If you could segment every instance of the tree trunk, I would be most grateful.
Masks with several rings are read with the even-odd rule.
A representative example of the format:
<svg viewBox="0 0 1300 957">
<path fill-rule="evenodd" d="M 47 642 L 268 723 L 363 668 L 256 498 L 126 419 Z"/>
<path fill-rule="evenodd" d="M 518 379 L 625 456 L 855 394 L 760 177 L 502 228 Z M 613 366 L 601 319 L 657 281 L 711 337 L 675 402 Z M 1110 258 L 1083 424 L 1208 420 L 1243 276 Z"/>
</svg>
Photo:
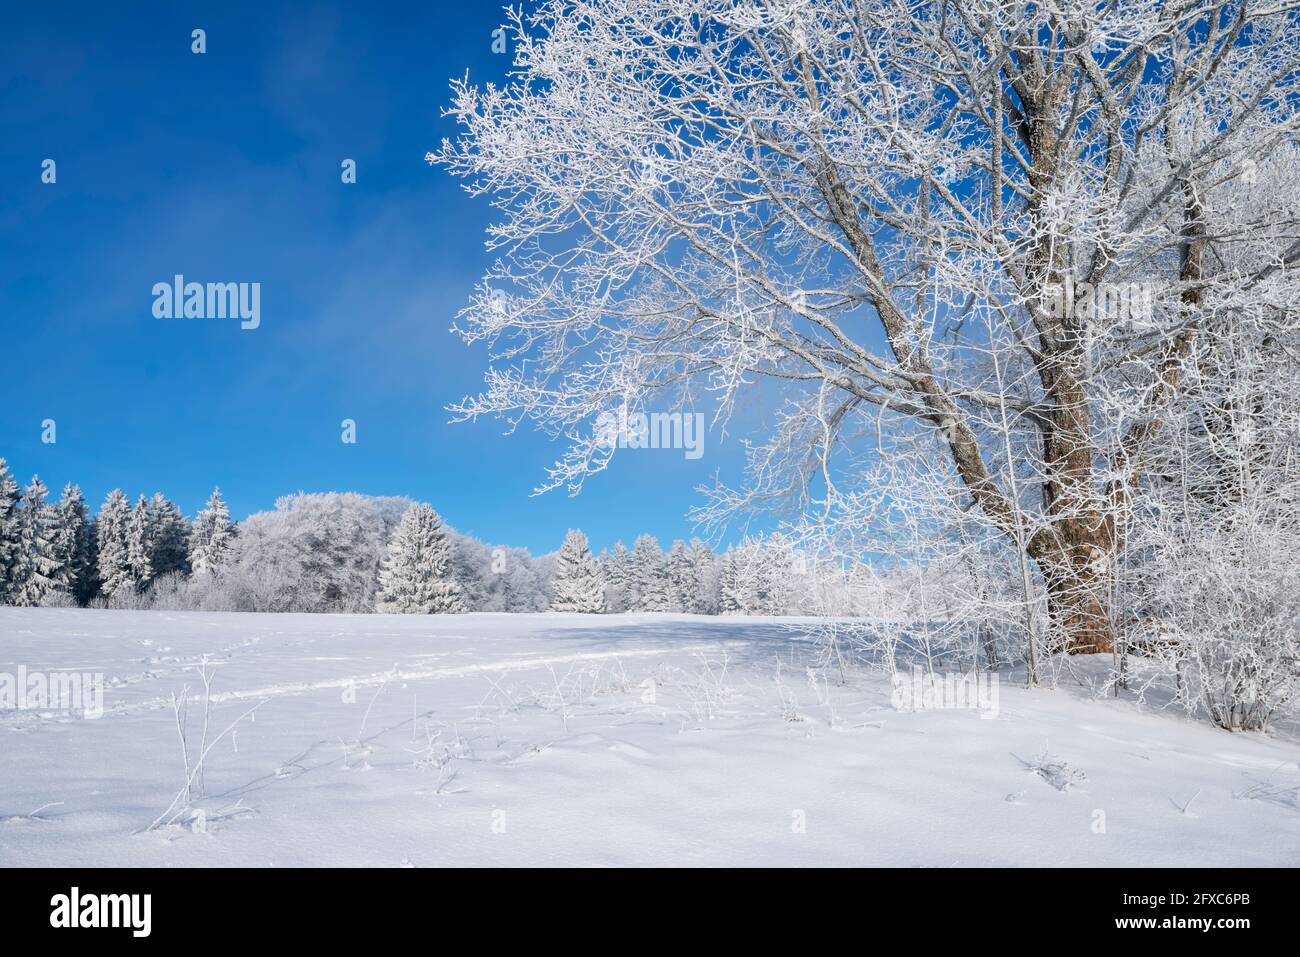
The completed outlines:
<svg viewBox="0 0 1300 957">
<path fill-rule="evenodd" d="M 1071 654 L 1112 653 L 1115 642 L 1114 618 L 1111 607 L 1113 592 L 1113 567 L 1107 542 L 1100 529 L 1080 528 L 1076 526 L 1063 548 L 1055 553 L 1038 557 L 1038 562 L 1044 574 L 1047 591 L 1049 617 L 1055 646 Z"/>
</svg>

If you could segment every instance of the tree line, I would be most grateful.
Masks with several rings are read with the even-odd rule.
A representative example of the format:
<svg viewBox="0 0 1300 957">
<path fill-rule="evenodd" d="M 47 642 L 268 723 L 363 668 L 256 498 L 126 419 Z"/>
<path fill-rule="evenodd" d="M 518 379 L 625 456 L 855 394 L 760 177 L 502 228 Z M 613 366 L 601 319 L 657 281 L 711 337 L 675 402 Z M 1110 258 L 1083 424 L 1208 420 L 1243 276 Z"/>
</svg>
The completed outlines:
<svg viewBox="0 0 1300 957">
<path fill-rule="evenodd" d="M 847 593 L 850 586 L 844 570 L 808 560 L 780 535 L 746 540 L 719 553 L 701 540 L 675 540 L 666 551 L 651 534 L 594 554 L 583 531 L 571 529 L 556 553 L 533 557 L 524 549 L 488 545 L 450 528 L 430 505 L 404 499 L 344 493 L 297 494 L 280 499 L 274 508 L 235 523 L 218 487 L 192 521 L 162 492 L 132 500 L 120 489 L 112 489 L 94 515 L 78 486 L 69 482 L 56 502 L 38 476 L 21 488 L 0 458 L 0 604 L 30 606 L 285 612 L 457 613 L 466 611 L 615 613 L 642 612 L 779 615 L 849 613 L 848 607 L 826 596 Z"/>
</svg>

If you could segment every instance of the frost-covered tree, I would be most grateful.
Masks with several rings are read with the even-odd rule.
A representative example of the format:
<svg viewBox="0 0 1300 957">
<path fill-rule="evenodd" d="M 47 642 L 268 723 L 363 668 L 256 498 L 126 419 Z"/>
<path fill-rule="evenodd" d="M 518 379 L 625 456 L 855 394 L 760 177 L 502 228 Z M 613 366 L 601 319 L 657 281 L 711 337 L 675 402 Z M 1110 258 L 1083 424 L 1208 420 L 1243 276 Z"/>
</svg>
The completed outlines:
<svg viewBox="0 0 1300 957">
<path fill-rule="evenodd" d="M 19 511 L 19 562 L 12 600 L 16 606 L 39 606 L 59 590 L 64 572 L 56 541 L 56 512 L 47 500 L 48 490 L 36 475 L 23 491 L 23 502 Z"/>
<path fill-rule="evenodd" d="M 1120 579 L 1133 614 L 1125 624 L 1120 651 L 1168 665 L 1163 674 L 1139 667 L 1131 679 L 1139 690 L 1151 682 L 1168 683 L 1177 703 L 1228 730 L 1260 730 L 1300 698 L 1300 435 L 1300 375 L 1293 348 L 1284 348 L 1273 329 L 1237 320 L 1218 336 L 1199 340 L 1190 356 L 1187 387 L 1171 410 L 1152 469 L 1153 479 L 1143 487 L 1129 532 L 1133 544 Z"/>
<path fill-rule="evenodd" d="M 543 584 L 533 561 L 525 549 L 518 548 L 490 549 L 494 553 L 493 566 L 503 565 L 499 571 L 493 571 L 489 593 L 500 595 L 499 611 L 525 613 L 542 611 L 548 606 Z"/>
<path fill-rule="evenodd" d="M 10 473 L 5 459 L 0 458 L 0 604 L 10 603 L 20 564 L 19 521 L 19 503 L 21 499 L 21 492 L 17 482 Z"/>
<path fill-rule="evenodd" d="M 618 540 L 611 551 L 603 554 L 600 562 L 605 583 L 605 601 L 606 611 L 610 613 L 619 613 L 627 611 L 631 606 L 635 590 L 634 586 L 630 554 L 623 542 Z"/>
<path fill-rule="evenodd" d="M 91 536 L 87 505 L 78 486 L 68 482 L 54 511 L 54 547 L 59 569 L 55 590 L 68 596 L 78 602 L 82 601 L 89 586 L 86 578 L 93 578 Z"/>
<path fill-rule="evenodd" d="M 553 595 L 550 608 L 554 611 L 598 614 L 605 612 L 604 583 L 599 565 L 591 554 L 587 538 L 581 530 L 570 529 L 557 555 L 553 583 Z"/>
<path fill-rule="evenodd" d="M 738 556 L 733 546 L 729 546 L 719 560 L 719 612 L 723 615 L 739 615 L 745 613 L 744 606 L 745 597 L 742 590 Z"/>
<path fill-rule="evenodd" d="M 131 517 L 131 508 L 128 500 L 121 489 L 113 489 L 106 498 L 96 518 L 97 574 L 102 595 L 108 599 L 132 584 L 128 553 L 128 527 Z"/>
<path fill-rule="evenodd" d="M 460 588 L 462 601 L 467 611 L 510 612 L 537 612 L 547 609 L 549 601 L 534 561 L 525 549 L 500 546 L 490 546 L 471 537 L 448 529 L 452 555 L 452 577 Z"/>
<path fill-rule="evenodd" d="M 91 516 L 85 526 L 84 545 L 84 561 L 78 574 L 74 596 L 78 604 L 84 606 L 90 604 L 101 592 L 101 584 L 98 565 L 99 549 L 97 525 L 97 519 Z"/>
<path fill-rule="evenodd" d="M 761 540 L 743 541 L 736 549 L 739 591 L 739 602 L 744 614 L 763 615 L 772 613 L 770 562 Z"/>
<path fill-rule="evenodd" d="M 225 564 L 230 555 L 236 536 L 236 526 L 231 521 L 228 507 L 222 498 L 219 487 L 214 489 L 204 509 L 200 511 L 192 526 L 189 542 L 189 562 L 194 574 L 210 574 Z"/>
<path fill-rule="evenodd" d="M 720 579 L 721 605 L 723 614 L 762 615 L 782 614 L 785 610 L 779 598 L 780 583 L 790 570 L 782 549 L 770 547 L 760 539 L 746 539 L 734 548 L 729 548 L 723 559 Z"/>
<path fill-rule="evenodd" d="M 516 562 L 505 574 L 504 593 L 505 605 L 503 611 L 518 613 L 530 613 L 544 610 L 546 606 L 546 596 L 542 580 L 531 560 Z M 524 559 L 528 558 L 527 553 L 521 548 Z"/>
<path fill-rule="evenodd" d="M 425 614 L 452 614 L 465 612 L 458 585 L 451 576 L 451 546 L 440 517 L 428 504 L 416 503 L 407 510 L 392 539 L 380 575 L 376 610 L 385 613 Z"/>
<path fill-rule="evenodd" d="M 190 570 L 189 553 L 191 531 L 189 523 L 176 505 L 160 493 L 155 493 L 148 503 L 148 535 L 152 545 L 150 560 L 155 578 L 175 573 L 187 574 Z"/>
<path fill-rule="evenodd" d="M 676 612 L 695 612 L 699 602 L 699 573 L 696 566 L 696 553 L 681 539 L 674 541 L 665 560 L 665 571 L 668 579 L 669 609 Z"/>
<path fill-rule="evenodd" d="M 803 551 L 778 531 L 761 543 L 759 549 L 760 573 L 766 598 L 766 613 L 775 615 L 798 614 L 808 611 L 807 603 L 816 584 L 816 576 Z"/>
<path fill-rule="evenodd" d="M 131 512 L 126 525 L 127 574 L 131 584 L 137 591 L 144 591 L 155 576 L 151 558 L 155 546 L 151 538 L 150 510 L 148 502 L 142 494 Z"/>
<path fill-rule="evenodd" d="M 664 612 L 673 610 L 673 599 L 664 556 L 656 538 L 647 534 L 637 538 L 630 556 L 630 564 L 633 587 L 633 595 L 630 610 L 644 612 Z"/>
<path fill-rule="evenodd" d="M 947 512 L 932 522 L 949 557 L 971 542 L 1013 574 L 1029 611 L 1043 594 L 1052 647 L 1083 653 L 1112 650 L 1118 619 L 1116 579 L 1137 497 L 1198 337 L 1212 337 L 1233 317 L 1267 320 L 1274 332 L 1297 330 L 1300 205 L 1293 160 L 1300 78 L 1300 13 L 1292 4 L 1237 0 L 1022 3 L 1017 0 L 813 0 L 748 4 L 725 0 L 552 0 L 511 17 L 516 66 L 507 84 L 455 83 L 453 113 L 464 133 L 429 155 L 502 211 L 490 234 L 499 254 L 457 326 L 466 340 L 495 349 L 485 392 L 458 405 L 459 414 L 534 421 L 571 441 L 546 485 L 578 488 L 617 454 L 599 424 L 612 409 L 710 403 L 723 418 L 747 395 L 778 405 L 741 488 L 716 487 L 701 519 L 720 522 L 764 508 L 791 510 L 834 552 L 860 560 L 877 544 L 879 481 L 902 493 L 918 478 Z M 1242 202 L 1243 190 L 1281 169 L 1286 183 L 1253 209 Z"/>
<path fill-rule="evenodd" d="M 700 614 L 718 614 L 718 558 L 710 547 L 699 539 L 694 539 L 691 544 L 696 579 L 695 584 L 695 605 L 687 610 Z"/>
<path fill-rule="evenodd" d="M 297 494 L 278 499 L 273 510 L 252 514 L 241 525 L 221 572 L 219 587 L 235 607 L 246 610 L 351 613 L 373 611 L 380 572 L 391 538 L 412 501 L 401 497 L 379 497 L 350 493 Z"/>
</svg>

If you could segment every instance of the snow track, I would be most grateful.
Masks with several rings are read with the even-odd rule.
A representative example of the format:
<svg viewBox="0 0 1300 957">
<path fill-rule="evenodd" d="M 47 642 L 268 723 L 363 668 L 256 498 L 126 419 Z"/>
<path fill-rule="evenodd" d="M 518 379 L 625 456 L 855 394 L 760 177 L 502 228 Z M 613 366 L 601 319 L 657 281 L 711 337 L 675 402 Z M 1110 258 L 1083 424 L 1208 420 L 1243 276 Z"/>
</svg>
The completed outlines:
<svg viewBox="0 0 1300 957">
<path fill-rule="evenodd" d="M 297 695 L 323 690 L 386 685 L 398 681 L 430 680 L 470 676 L 479 673 L 520 671 L 574 663 L 657 657 L 674 654 L 720 651 L 728 645 L 735 646 L 745 644 L 739 641 L 715 644 L 702 644 L 609 652 L 580 653 L 438 668 L 394 669 L 389 671 L 309 682 L 291 682 L 250 689 L 213 693 L 210 699 L 213 704 L 234 701 L 265 699 L 289 695 Z M 124 715 L 172 707 L 172 698 L 160 696 L 141 702 L 116 706 L 106 711 L 106 715 Z"/>
</svg>

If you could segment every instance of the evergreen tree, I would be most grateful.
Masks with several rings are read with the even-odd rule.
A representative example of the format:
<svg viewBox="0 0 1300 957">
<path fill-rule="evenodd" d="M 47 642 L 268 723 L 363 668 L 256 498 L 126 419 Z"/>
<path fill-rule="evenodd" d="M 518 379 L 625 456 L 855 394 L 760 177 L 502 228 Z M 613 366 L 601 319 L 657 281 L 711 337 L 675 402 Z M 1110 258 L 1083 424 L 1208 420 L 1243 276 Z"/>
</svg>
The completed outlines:
<svg viewBox="0 0 1300 957">
<path fill-rule="evenodd" d="M 108 495 L 96 519 L 97 571 L 101 593 L 108 598 L 131 583 L 128 558 L 127 529 L 131 514 L 129 502 L 121 489 L 114 489 Z"/>
<path fill-rule="evenodd" d="M 608 613 L 621 613 L 630 609 L 634 593 L 629 552 L 620 539 L 615 544 L 613 551 L 607 554 L 602 552 L 601 568 L 605 584 L 605 608 Z"/>
<path fill-rule="evenodd" d="M 780 532 L 772 534 L 762 547 L 762 555 L 760 584 L 763 602 L 763 614 L 776 615 L 790 614 L 792 608 L 798 605 L 801 596 L 806 597 L 811 593 L 812 587 L 808 570 L 808 562 L 803 552 Z"/>
<path fill-rule="evenodd" d="M 669 610 L 677 612 L 690 613 L 696 612 L 699 604 L 699 574 L 697 570 L 697 555 L 683 540 L 675 540 L 666 559 L 666 572 L 668 580 Z"/>
<path fill-rule="evenodd" d="M 672 606 L 668 576 L 663 554 L 657 541 L 653 536 L 647 534 L 639 537 L 634 544 L 631 556 L 631 566 L 635 592 L 632 610 L 648 612 L 670 611 Z"/>
<path fill-rule="evenodd" d="M 20 570 L 21 554 L 19 536 L 19 505 L 21 494 L 18 484 L 10 474 L 5 459 L 0 458 L 0 604 L 10 603 Z"/>
<path fill-rule="evenodd" d="M 599 566 L 591 554 L 586 536 L 579 530 L 570 529 L 557 555 L 551 609 L 558 612 L 603 613 L 605 608 L 603 575 Z"/>
<path fill-rule="evenodd" d="M 79 605 L 88 605 L 100 592 L 101 583 L 98 566 L 99 547 L 98 540 L 98 523 L 96 517 L 91 517 L 85 526 L 84 547 L 84 562 L 76 583 L 75 597 Z"/>
<path fill-rule="evenodd" d="M 68 482 L 55 509 L 54 522 L 55 552 L 60 565 L 60 572 L 57 582 L 57 590 L 80 602 L 86 590 L 85 579 L 90 575 L 91 553 L 88 509 L 79 487 Z"/>
<path fill-rule="evenodd" d="M 742 584 L 739 559 L 734 548 L 729 545 L 720 562 L 719 587 L 719 609 L 721 614 L 726 615 L 744 614 L 744 591 Z"/>
<path fill-rule="evenodd" d="M 214 490 L 207 504 L 194 521 L 190 535 L 189 562 L 195 575 L 211 573 L 226 563 L 236 534 L 236 526 L 230 521 L 229 510 L 221 495 L 219 487 Z"/>
<path fill-rule="evenodd" d="M 53 593 L 57 591 L 62 573 L 62 567 L 56 550 L 54 509 L 46 500 L 49 490 L 35 475 L 23 493 L 24 502 L 19 511 L 19 547 L 20 553 L 17 579 L 13 593 L 13 604 L 23 606 L 39 606 Z"/>
<path fill-rule="evenodd" d="M 451 546 L 440 517 L 428 504 L 416 503 L 406 511 L 390 542 L 380 575 L 380 585 L 376 605 L 377 611 L 385 613 L 430 614 L 461 613 L 465 611 L 459 588 L 451 575 Z"/>
<path fill-rule="evenodd" d="M 699 614 L 717 614 L 717 557 L 709 546 L 698 539 L 692 539 L 691 552 L 693 560 L 695 577 L 694 592 L 694 605 L 686 610 Z"/>
<path fill-rule="evenodd" d="M 149 535 L 152 545 L 150 558 L 155 578 L 175 572 L 188 574 L 190 570 L 189 559 L 189 543 L 191 531 L 189 523 L 176 505 L 159 493 L 155 493 L 149 503 Z"/>
<path fill-rule="evenodd" d="M 142 494 L 131 512 L 126 527 L 127 565 L 127 573 L 131 583 L 136 590 L 143 591 L 154 577 L 154 571 L 151 559 L 154 547 L 150 534 L 150 509 L 147 501 Z"/>
</svg>

